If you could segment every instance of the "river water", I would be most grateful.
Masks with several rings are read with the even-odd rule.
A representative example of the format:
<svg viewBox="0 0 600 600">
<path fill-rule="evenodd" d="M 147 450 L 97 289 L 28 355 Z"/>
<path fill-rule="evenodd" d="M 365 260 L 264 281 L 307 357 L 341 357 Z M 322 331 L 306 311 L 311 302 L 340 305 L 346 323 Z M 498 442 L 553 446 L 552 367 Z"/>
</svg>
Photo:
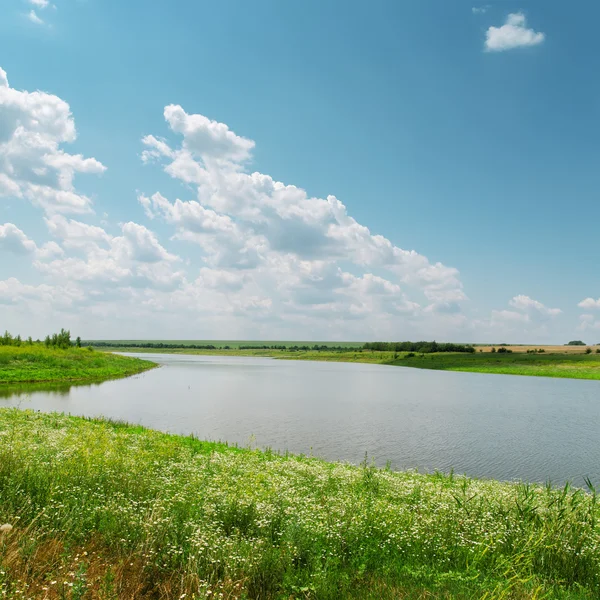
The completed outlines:
<svg viewBox="0 0 600 600">
<path fill-rule="evenodd" d="M 390 462 L 393 469 L 415 468 L 421 471 L 450 471 L 494 479 L 583 484 L 585 476 L 600 484 L 600 382 L 562 379 L 446 372 L 354 363 L 289 361 L 243 357 L 143 354 L 138 356 L 159 362 L 162 367 L 133 377 L 93 385 L 65 387 L 46 390 L 28 388 L 0 392 L 0 405 L 92 416 L 102 415 L 174 433 L 194 434 L 201 438 L 314 455 L 327 459 L 360 463 L 366 455 L 380 465 Z"/>
</svg>

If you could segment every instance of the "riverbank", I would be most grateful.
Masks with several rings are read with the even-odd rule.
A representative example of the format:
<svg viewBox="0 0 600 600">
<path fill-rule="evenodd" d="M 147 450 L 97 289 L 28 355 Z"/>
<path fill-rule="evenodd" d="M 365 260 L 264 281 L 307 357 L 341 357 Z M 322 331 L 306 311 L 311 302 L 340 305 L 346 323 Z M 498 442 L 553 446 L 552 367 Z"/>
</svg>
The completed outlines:
<svg viewBox="0 0 600 600">
<path fill-rule="evenodd" d="M 532 354 L 518 353 L 506 354 L 489 352 L 472 354 L 446 354 L 420 355 L 410 358 L 403 357 L 388 363 L 396 365 L 427 369 L 495 374 L 501 374 L 527 376 L 600 380 L 600 354 L 569 353 L 561 354 Z"/>
<path fill-rule="evenodd" d="M 10 385 L 26 383 L 52 383 L 91 382 L 132 375 L 153 368 L 157 364 L 141 359 L 96 351 L 85 348 L 70 348 L 66 349 L 50 348 L 35 344 L 18 346 L 0 346 L 0 385 L 6 384 Z"/>
<path fill-rule="evenodd" d="M 265 349 L 256 350 L 222 349 L 203 350 L 182 348 L 174 349 L 154 349 L 109 347 L 101 350 L 125 352 L 208 355 L 269 357 L 286 360 L 307 360 L 368 363 L 438 370 L 531 376 L 600 380 L 600 354 L 595 353 L 586 354 L 583 349 L 576 353 L 572 351 L 561 353 L 542 353 L 530 354 L 523 352 L 512 352 L 438 353 L 424 354 L 400 352 L 361 350 L 287 350 Z"/>
<path fill-rule="evenodd" d="M 235 448 L 116 423 L 3 408 L 0 412 L 0 522 L 8 525 L 0 535 L 0 597 L 81 598 L 361 598 L 596 598 L 600 590 L 600 509 L 595 495 L 577 491 L 469 479 L 448 475 L 425 475 L 325 462 L 317 459 Z"/>
</svg>

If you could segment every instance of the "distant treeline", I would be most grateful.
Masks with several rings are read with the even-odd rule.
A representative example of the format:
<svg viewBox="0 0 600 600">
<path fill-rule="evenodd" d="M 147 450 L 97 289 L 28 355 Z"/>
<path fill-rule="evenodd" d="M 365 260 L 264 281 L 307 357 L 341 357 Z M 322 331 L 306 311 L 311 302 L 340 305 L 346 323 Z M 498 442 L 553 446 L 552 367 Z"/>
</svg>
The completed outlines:
<svg viewBox="0 0 600 600">
<path fill-rule="evenodd" d="M 228 345 L 221 346 L 217 346 L 213 344 L 188 344 L 161 342 L 146 342 L 94 341 L 82 341 L 82 346 L 92 346 L 100 348 L 104 347 L 117 348 L 171 349 L 223 350 L 235 349 L 244 350 L 267 350 L 312 351 L 339 350 L 355 351 L 362 350 L 362 346 L 355 347 L 324 345 L 298 345 L 288 346 L 279 344 L 271 345 L 241 345 L 232 347 Z"/>
<path fill-rule="evenodd" d="M 364 344 L 364 350 L 370 350 L 383 351 L 406 352 L 432 353 L 439 352 L 452 352 L 475 353 L 475 348 L 470 345 L 450 343 L 442 343 L 422 341 L 416 342 L 404 341 L 406 342 L 370 342 Z"/>
<path fill-rule="evenodd" d="M 150 342 L 139 341 L 135 342 L 123 341 L 81 341 L 82 345 L 86 346 L 118 348 L 173 349 L 212 350 L 227 350 L 231 349 L 248 350 L 312 351 L 333 351 L 360 352 L 364 350 L 375 351 L 428 353 L 443 352 L 455 352 L 472 353 L 476 351 L 472 345 L 448 343 L 442 343 L 422 341 L 418 342 L 371 342 L 355 347 L 320 344 L 291 345 L 275 344 L 271 345 L 263 344 L 248 344 L 231 347 L 227 345 L 219 346 L 212 344 L 191 344 L 162 342 Z"/>
<path fill-rule="evenodd" d="M 218 347 L 212 344 L 199 345 L 197 344 L 182 344 L 159 342 L 130 342 L 108 341 L 81 341 L 82 346 L 92 346 L 100 348 L 104 347 L 133 348 L 170 349 L 195 349 L 206 350 L 229 349 L 228 346 L 222 347 Z"/>
</svg>

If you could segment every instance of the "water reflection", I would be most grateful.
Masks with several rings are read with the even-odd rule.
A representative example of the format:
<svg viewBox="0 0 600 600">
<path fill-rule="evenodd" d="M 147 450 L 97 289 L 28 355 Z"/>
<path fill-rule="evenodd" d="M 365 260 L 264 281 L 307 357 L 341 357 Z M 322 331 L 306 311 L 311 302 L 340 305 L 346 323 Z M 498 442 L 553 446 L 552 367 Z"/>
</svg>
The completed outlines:
<svg viewBox="0 0 600 600">
<path fill-rule="evenodd" d="M 39 384 L 16 384 L 14 385 L 0 386 L 0 398 L 25 397 L 30 394 L 43 392 L 50 397 L 68 397 L 71 389 L 75 384 L 63 384 L 41 383 Z M 88 383 L 84 387 L 91 387 Z"/>
</svg>

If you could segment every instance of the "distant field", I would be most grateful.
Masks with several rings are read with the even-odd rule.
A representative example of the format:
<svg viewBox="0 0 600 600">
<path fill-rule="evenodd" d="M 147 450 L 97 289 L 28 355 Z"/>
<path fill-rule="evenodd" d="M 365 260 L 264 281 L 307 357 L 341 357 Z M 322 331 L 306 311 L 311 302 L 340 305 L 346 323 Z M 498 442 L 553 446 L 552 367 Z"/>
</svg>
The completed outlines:
<svg viewBox="0 0 600 600">
<path fill-rule="evenodd" d="M 181 340 L 151 339 L 139 340 L 133 339 L 129 340 L 83 340 L 84 344 L 93 346 L 99 344 L 106 348 L 118 348 L 123 345 L 132 344 L 142 345 L 147 344 L 161 344 L 183 346 L 214 346 L 219 349 L 229 348 L 236 351 L 240 346 L 263 347 L 282 346 L 291 347 L 295 346 L 302 347 L 307 346 L 312 349 L 315 345 L 330 348 L 362 348 L 365 342 L 359 341 L 350 342 L 326 341 L 270 340 Z M 581 346 L 553 345 L 531 345 L 507 344 L 506 347 L 516 353 L 526 353 L 527 351 L 543 349 L 545 353 L 564 354 L 582 354 L 586 352 L 586 348 L 591 348 L 594 353 L 600 346 L 595 345 Z M 503 344 L 474 344 L 477 352 L 490 352 L 492 348 L 499 349 Z"/>
<path fill-rule="evenodd" d="M 527 354 L 523 352 L 516 352 L 503 354 L 486 352 L 470 354 L 445 354 L 417 355 L 413 357 L 402 356 L 390 363 L 394 365 L 436 370 L 458 371 L 497 374 L 535 376 L 580 379 L 589 379 L 600 380 L 600 354 L 593 353 L 588 355 L 581 351 L 577 354 L 573 353 L 553 354 L 549 352 L 538 354 Z"/>
<path fill-rule="evenodd" d="M 591 348 L 594 353 L 597 348 L 600 349 L 600 346 L 588 345 L 590 346 L 578 346 L 556 345 L 507 345 L 506 347 L 516 353 L 526 352 L 529 350 L 537 350 L 542 349 L 547 353 L 558 353 L 562 354 L 566 353 L 573 354 L 581 354 L 586 352 L 586 348 Z M 476 351 L 483 350 L 483 352 L 489 352 L 492 348 L 496 348 L 497 351 L 502 345 L 476 345 Z"/>
</svg>

